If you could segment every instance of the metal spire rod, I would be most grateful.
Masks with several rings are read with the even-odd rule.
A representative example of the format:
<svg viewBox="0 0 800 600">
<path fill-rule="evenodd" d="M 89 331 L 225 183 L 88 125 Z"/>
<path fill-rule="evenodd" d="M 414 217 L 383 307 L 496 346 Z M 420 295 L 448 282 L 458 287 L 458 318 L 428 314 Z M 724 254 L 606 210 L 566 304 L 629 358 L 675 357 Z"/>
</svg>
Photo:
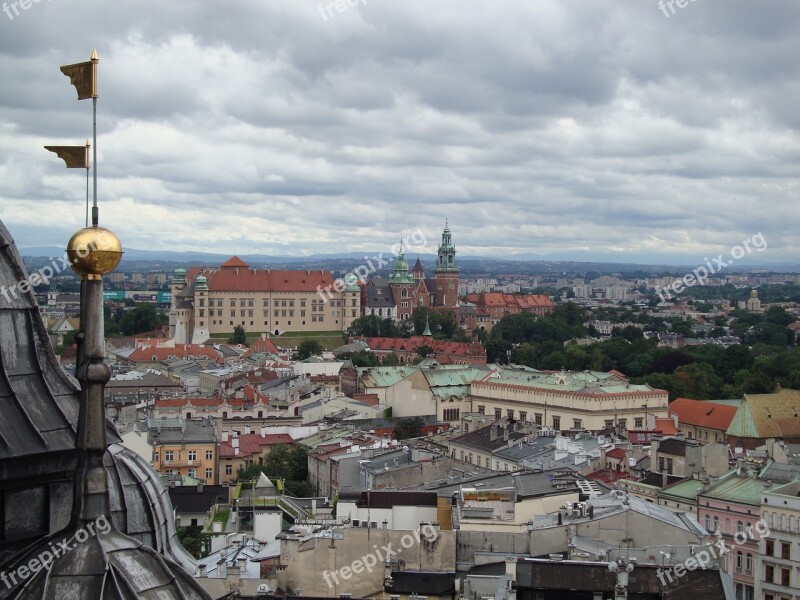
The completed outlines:
<svg viewBox="0 0 800 600">
<path fill-rule="evenodd" d="M 92 98 L 93 102 L 93 158 L 92 162 L 93 172 L 93 195 L 92 218 L 92 224 L 95 228 L 99 224 L 97 200 L 97 140 L 97 123 L 96 119 L 97 107 L 97 97 L 96 95 Z M 93 61 L 97 60 L 93 56 Z"/>
</svg>

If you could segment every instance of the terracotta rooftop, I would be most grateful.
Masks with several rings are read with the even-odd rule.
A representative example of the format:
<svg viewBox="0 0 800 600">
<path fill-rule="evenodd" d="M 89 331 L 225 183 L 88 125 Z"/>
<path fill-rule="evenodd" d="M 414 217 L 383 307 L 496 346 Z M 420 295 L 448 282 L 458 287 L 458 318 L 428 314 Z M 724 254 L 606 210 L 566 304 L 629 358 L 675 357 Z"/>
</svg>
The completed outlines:
<svg viewBox="0 0 800 600">
<path fill-rule="evenodd" d="M 237 455 L 233 446 L 231 437 L 226 441 L 220 441 L 219 448 L 219 452 L 220 458 L 239 458 L 246 457 L 261 453 L 264 446 L 273 446 L 283 444 L 289 445 L 294 443 L 290 435 L 286 434 L 269 434 L 262 436 L 256 433 L 238 435 L 239 445 L 239 454 Z"/>
<path fill-rule="evenodd" d="M 684 398 L 677 398 L 669 404 L 670 412 L 677 414 L 679 423 L 723 431 L 727 430 L 737 411 L 737 406 L 713 403 L 714 402 Z"/>
<path fill-rule="evenodd" d="M 200 273 L 207 278 L 208 291 L 215 292 L 316 292 L 318 287 L 333 286 L 334 280 L 329 271 L 311 270 L 301 271 L 279 270 L 263 270 L 240 267 L 221 267 L 217 269 L 193 267 L 187 273 L 187 281 L 193 281 Z"/>
</svg>

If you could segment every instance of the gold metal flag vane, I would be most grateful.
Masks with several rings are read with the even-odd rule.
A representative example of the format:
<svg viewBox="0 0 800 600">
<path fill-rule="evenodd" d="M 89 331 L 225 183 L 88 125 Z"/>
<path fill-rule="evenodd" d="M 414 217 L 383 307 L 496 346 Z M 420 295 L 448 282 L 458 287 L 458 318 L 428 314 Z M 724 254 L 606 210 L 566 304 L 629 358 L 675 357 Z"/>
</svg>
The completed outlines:
<svg viewBox="0 0 800 600">
<path fill-rule="evenodd" d="M 93 155 L 91 163 L 94 165 L 93 174 L 92 226 L 98 227 L 97 184 L 97 129 L 96 116 L 98 95 L 97 90 L 97 67 L 99 60 L 96 50 L 93 50 L 90 61 L 60 67 L 61 72 L 70 78 L 70 83 L 75 86 L 79 100 L 91 98 L 93 102 L 93 141 L 91 145 L 87 139 L 85 146 L 45 146 L 45 149 L 56 153 L 58 157 L 65 161 L 67 168 L 85 168 L 87 176 L 87 192 L 86 226 L 88 227 L 89 167 L 89 148 L 93 146 Z"/>
</svg>

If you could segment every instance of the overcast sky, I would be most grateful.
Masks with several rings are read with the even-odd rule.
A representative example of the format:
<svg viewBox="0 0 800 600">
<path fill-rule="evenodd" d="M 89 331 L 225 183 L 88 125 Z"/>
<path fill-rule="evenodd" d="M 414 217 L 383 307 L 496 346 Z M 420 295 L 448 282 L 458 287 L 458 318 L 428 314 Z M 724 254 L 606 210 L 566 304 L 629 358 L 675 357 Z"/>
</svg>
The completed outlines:
<svg viewBox="0 0 800 600">
<path fill-rule="evenodd" d="M 796 261 L 800 253 L 800 4 L 795 0 L 769 1 L 691 0 L 686 7 L 660 8 L 658 0 L 481 0 L 339 0 L 339 5 L 302 0 L 84 2 L 77 0 L 25 0 L 14 9 L 6 0 L 0 23 L 0 215 L 20 247 L 62 245 L 84 221 L 85 177 L 42 148 L 45 144 L 78 145 L 91 135 L 91 100 L 80 101 L 58 66 L 88 60 L 93 47 L 99 52 L 98 163 L 101 224 L 113 229 L 129 248 L 296 255 L 389 249 L 403 233 L 424 232 L 432 252 L 447 218 L 460 254 L 508 256 L 514 254 L 615 257 L 624 262 L 685 256 L 689 262 L 725 252 L 761 231 L 768 244 L 759 261 Z"/>
</svg>

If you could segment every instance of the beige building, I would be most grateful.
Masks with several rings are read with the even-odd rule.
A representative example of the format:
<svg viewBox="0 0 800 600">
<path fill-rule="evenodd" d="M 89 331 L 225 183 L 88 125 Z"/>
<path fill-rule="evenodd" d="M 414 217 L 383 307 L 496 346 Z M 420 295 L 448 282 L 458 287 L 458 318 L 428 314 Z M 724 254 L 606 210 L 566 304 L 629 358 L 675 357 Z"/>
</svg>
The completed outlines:
<svg viewBox="0 0 800 600">
<path fill-rule="evenodd" d="M 755 598 L 797 598 L 800 587 L 800 534 L 798 528 L 800 524 L 800 480 L 778 487 L 766 486 L 761 498 L 761 508 L 764 521 L 771 533 L 759 540 L 759 562 L 757 570 Z"/>
<path fill-rule="evenodd" d="M 623 435 L 630 429 L 642 429 L 650 416 L 666 417 L 668 413 L 668 392 L 647 386 L 630 384 L 622 375 L 615 372 L 545 372 L 523 367 L 510 368 L 498 368 L 471 383 L 470 392 L 472 411 L 498 419 L 506 417 L 562 431 L 573 429 L 600 432 L 613 429 Z"/>
<path fill-rule="evenodd" d="M 217 469 L 217 440 L 213 423 L 208 419 L 190 420 L 179 419 L 153 419 L 148 424 L 148 442 L 153 448 L 152 466 L 160 475 L 177 475 L 191 477 L 215 486 L 219 480 Z"/>
<path fill-rule="evenodd" d="M 334 280 L 330 271 L 294 271 L 253 269 L 236 256 L 216 268 L 176 269 L 172 282 L 172 303 L 170 313 L 170 336 L 176 344 L 185 343 L 201 344 L 215 334 L 232 334 L 235 327 L 240 326 L 247 332 L 272 333 L 276 335 L 289 331 L 341 331 L 347 329 L 360 314 L 360 290 L 355 283 L 347 284 L 341 279 Z"/>
</svg>

